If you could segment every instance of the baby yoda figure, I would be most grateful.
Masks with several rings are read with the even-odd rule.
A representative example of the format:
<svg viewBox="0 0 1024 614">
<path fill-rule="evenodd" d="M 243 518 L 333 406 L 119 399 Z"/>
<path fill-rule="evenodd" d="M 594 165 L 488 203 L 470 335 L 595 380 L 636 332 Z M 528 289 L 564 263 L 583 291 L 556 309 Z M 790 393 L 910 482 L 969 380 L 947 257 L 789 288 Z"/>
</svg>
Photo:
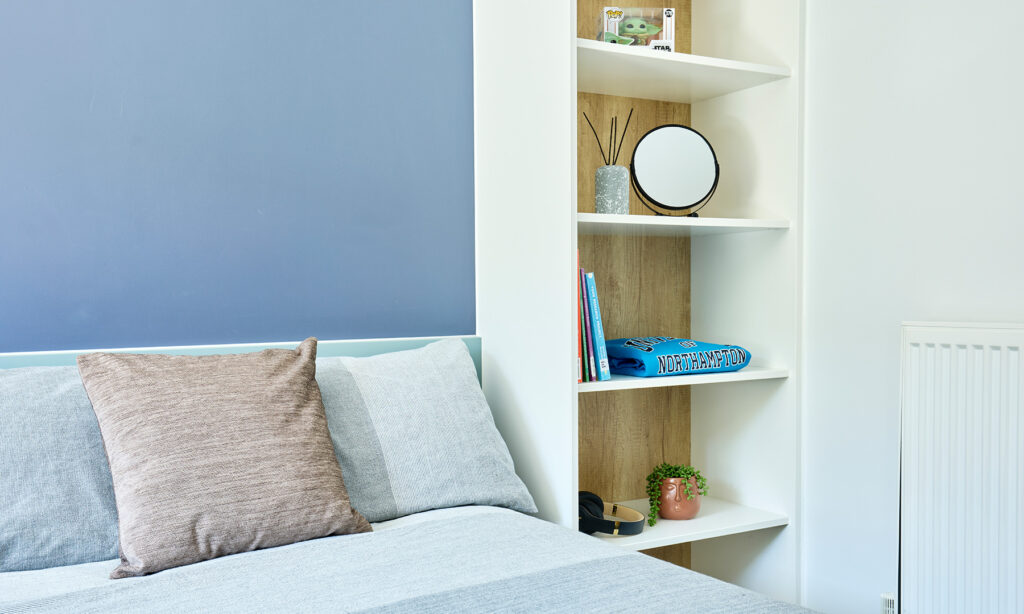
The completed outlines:
<svg viewBox="0 0 1024 614">
<path fill-rule="evenodd" d="M 634 39 L 629 37 L 619 36 L 611 32 L 603 32 L 601 40 L 608 42 L 625 45 L 631 45 L 634 43 Z"/>
<path fill-rule="evenodd" d="M 623 19 L 618 28 L 619 36 L 633 39 L 639 45 L 647 45 L 649 38 L 656 35 L 661 32 L 662 28 L 651 23 L 640 17 L 631 17 Z"/>
</svg>

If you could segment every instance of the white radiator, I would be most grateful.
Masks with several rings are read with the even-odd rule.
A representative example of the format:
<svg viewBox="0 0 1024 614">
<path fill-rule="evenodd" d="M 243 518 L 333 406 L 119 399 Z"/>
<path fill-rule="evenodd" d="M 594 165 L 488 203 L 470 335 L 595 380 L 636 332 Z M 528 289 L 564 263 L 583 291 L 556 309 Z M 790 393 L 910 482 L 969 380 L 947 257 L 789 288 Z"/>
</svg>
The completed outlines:
<svg viewBox="0 0 1024 614">
<path fill-rule="evenodd" d="M 1024 416 L 1024 367 L 1020 351 L 1024 344 L 1024 326 L 1009 325 L 989 328 L 978 325 L 904 325 L 902 348 L 902 420 L 899 609 L 906 614 L 1024 612 Z"/>
</svg>

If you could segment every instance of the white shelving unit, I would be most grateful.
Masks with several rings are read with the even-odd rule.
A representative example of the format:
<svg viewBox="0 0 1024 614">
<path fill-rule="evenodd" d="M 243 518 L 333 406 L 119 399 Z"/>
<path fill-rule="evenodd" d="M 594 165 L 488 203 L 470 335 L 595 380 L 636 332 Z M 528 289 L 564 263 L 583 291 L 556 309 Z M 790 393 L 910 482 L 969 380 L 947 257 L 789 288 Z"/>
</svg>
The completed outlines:
<svg viewBox="0 0 1024 614">
<path fill-rule="evenodd" d="M 790 225 L 787 220 L 739 218 L 676 217 L 660 216 L 601 214 L 595 213 L 576 213 L 578 233 L 598 235 L 638 233 L 650 236 L 700 236 L 731 233 L 788 229 Z"/>
<path fill-rule="evenodd" d="M 729 383 L 773 379 L 783 379 L 789 377 L 789 369 L 779 368 L 749 366 L 740 371 L 727 373 L 716 373 L 653 377 L 648 378 L 613 374 L 610 380 L 579 383 L 578 388 L 579 392 L 594 392 L 663 387 Z"/>
<path fill-rule="evenodd" d="M 577 67 L 578 89 L 583 92 L 659 100 L 680 103 L 695 103 L 791 76 L 789 70 L 785 68 L 681 53 L 672 53 L 625 46 L 577 38 Z"/>
<path fill-rule="evenodd" d="M 702 497 L 700 513 L 692 520 L 678 521 L 659 519 L 653 528 L 645 524 L 643 532 L 639 535 L 627 536 L 616 536 L 595 534 L 598 538 L 620 547 L 632 550 L 644 550 L 682 543 L 686 543 L 752 531 L 787 525 L 789 520 L 786 515 L 745 506 L 739 504 L 710 497 Z M 647 515 L 649 508 L 649 502 L 646 498 L 622 502 L 620 504 L 637 510 Z"/>
<path fill-rule="evenodd" d="M 704 499 L 700 517 L 684 522 L 661 521 L 638 537 L 613 541 L 624 548 L 645 549 L 689 542 L 692 569 L 791 602 L 799 599 L 800 434 L 802 243 L 801 133 L 804 0 L 691 0 L 691 45 L 695 55 L 654 52 L 577 39 L 577 8 L 575 0 L 521 0 L 518 13 L 546 17 L 532 22 L 530 44 L 516 45 L 508 39 L 509 11 L 505 4 L 474 0 L 474 117 L 477 332 L 482 338 L 482 385 L 521 477 L 533 493 L 542 518 L 573 528 L 578 518 L 580 402 L 598 401 L 593 392 L 663 386 L 690 386 L 690 462 L 708 478 L 713 497 Z M 702 340 L 723 340 L 745 346 L 763 365 L 728 374 L 643 379 L 622 377 L 599 383 L 577 384 L 576 279 L 578 236 L 603 234 L 688 237 L 690 335 Z M 707 214 L 721 217 L 671 218 L 577 214 L 577 100 L 580 92 L 690 104 L 690 124 L 714 145 L 723 174 Z M 659 275 L 671 270 L 671 262 L 659 262 Z"/>
</svg>

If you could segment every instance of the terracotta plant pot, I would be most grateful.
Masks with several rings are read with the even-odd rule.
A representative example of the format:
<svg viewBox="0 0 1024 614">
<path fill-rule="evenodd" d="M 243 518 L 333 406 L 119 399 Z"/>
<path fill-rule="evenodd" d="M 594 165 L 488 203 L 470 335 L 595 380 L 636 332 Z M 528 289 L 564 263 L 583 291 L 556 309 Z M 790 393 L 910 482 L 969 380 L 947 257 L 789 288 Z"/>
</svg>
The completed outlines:
<svg viewBox="0 0 1024 614">
<path fill-rule="evenodd" d="M 700 495 L 696 494 L 693 500 L 688 500 L 684 487 L 682 478 L 664 478 L 661 483 L 661 492 L 659 516 L 664 519 L 675 520 L 688 520 L 696 517 L 700 508 Z M 692 493 L 698 493 L 696 478 L 690 477 L 689 481 Z"/>
</svg>

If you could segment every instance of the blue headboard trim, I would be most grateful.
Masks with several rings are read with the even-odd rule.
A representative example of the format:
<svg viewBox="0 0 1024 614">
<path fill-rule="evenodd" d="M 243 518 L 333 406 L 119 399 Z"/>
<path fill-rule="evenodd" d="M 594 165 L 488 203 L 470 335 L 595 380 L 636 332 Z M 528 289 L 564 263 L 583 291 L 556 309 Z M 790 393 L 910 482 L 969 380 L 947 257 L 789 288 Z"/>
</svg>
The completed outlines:
<svg viewBox="0 0 1024 614">
<path fill-rule="evenodd" d="M 201 355 L 255 352 L 267 349 L 294 349 L 301 341 L 287 342 L 161 347 L 104 349 L 100 350 L 74 350 L 4 353 L 0 353 L 0 369 L 34 366 L 60 366 L 75 365 L 77 355 L 98 351 L 133 353 L 156 353 L 186 355 Z M 434 341 L 450 337 L 412 337 L 402 338 L 339 340 L 318 340 L 318 357 L 342 356 L 361 357 L 422 347 Z M 481 338 L 476 336 L 459 337 L 467 346 L 476 366 L 478 377 L 481 373 Z"/>
</svg>

